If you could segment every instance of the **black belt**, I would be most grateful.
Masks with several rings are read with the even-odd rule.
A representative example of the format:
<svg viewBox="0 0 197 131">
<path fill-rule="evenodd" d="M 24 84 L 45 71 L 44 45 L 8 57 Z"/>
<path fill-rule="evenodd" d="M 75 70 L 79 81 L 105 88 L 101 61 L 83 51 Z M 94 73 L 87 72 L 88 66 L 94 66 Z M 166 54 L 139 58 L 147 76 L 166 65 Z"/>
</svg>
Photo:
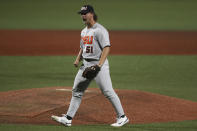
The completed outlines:
<svg viewBox="0 0 197 131">
<path fill-rule="evenodd" d="M 84 58 L 85 61 L 90 62 L 94 61 L 98 61 L 100 60 L 94 59 L 90 59 Z"/>
</svg>

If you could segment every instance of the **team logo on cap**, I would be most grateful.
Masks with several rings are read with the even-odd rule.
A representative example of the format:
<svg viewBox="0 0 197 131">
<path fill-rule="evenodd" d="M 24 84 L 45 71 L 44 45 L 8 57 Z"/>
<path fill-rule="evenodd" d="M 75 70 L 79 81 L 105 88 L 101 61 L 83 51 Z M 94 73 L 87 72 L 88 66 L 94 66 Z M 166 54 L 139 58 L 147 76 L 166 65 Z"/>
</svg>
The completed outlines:
<svg viewBox="0 0 197 131">
<path fill-rule="evenodd" d="M 81 7 L 81 10 L 87 10 L 87 7 Z"/>
</svg>

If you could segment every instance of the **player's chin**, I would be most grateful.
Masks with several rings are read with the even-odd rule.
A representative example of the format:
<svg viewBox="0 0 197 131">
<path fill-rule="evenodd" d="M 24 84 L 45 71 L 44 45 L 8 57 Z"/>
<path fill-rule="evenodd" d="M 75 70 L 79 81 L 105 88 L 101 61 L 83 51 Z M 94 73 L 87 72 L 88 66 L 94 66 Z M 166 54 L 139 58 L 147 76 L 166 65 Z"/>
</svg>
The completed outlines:
<svg viewBox="0 0 197 131">
<path fill-rule="evenodd" d="M 86 22 L 88 20 L 86 19 L 82 19 L 83 22 Z"/>
<path fill-rule="evenodd" d="M 83 21 L 84 24 L 87 24 L 87 21 Z"/>
</svg>

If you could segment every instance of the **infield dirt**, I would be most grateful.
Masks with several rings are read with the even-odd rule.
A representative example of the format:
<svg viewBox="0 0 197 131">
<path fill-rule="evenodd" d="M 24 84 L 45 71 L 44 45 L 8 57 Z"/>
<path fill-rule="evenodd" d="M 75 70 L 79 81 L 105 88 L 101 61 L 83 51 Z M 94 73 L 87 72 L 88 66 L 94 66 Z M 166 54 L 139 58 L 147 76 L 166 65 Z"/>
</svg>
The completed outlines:
<svg viewBox="0 0 197 131">
<path fill-rule="evenodd" d="M 51 88 L 30 89 L 4 92 L 0 92 L 0 123 L 12 123 L 35 124 L 58 124 L 50 119 L 51 115 L 60 115 L 66 112 L 68 108 L 71 97 L 71 87 L 49 87 Z M 124 107 L 126 114 L 130 119 L 130 123 L 135 124 L 146 123 L 165 122 L 174 121 L 193 120 L 197 118 L 197 102 L 194 102 L 185 100 L 162 95 L 139 91 L 133 90 L 116 90 L 116 91 L 120 98 Z M 109 124 L 115 122 L 115 112 L 112 107 L 108 100 L 102 94 L 98 88 L 88 88 L 85 94 L 81 105 L 73 121 L 73 125 L 86 124 Z"/>
<path fill-rule="evenodd" d="M 149 54 L 153 55 L 168 54 L 175 54 L 179 55 L 192 54 L 197 54 L 197 32 L 171 31 L 114 31 L 110 31 L 110 38 L 112 47 L 110 54 Z M 24 30 L 0 30 L 0 55 L 38 55 L 36 56 L 43 55 L 75 55 L 79 52 L 80 31 L 70 31 L 64 30 L 60 31 Z"/>
</svg>

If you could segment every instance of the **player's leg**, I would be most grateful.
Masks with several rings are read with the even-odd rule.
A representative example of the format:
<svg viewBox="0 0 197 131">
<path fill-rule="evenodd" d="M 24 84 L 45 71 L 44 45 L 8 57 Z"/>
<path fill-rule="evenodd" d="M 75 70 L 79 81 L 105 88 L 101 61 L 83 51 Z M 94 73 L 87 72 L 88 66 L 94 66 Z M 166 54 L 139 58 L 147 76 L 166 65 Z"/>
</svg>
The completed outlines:
<svg viewBox="0 0 197 131">
<path fill-rule="evenodd" d="M 117 117 L 119 117 L 125 114 L 124 113 L 120 100 L 119 99 L 119 98 L 115 92 L 112 86 L 112 84 L 110 76 L 108 63 L 104 62 L 106 63 L 102 66 L 101 71 L 100 71 L 95 79 L 96 82 L 99 87 L 104 95 L 105 95 L 105 97 L 109 99 L 115 109 L 116 113 L 117 113 Z"/>
<path fill-rule="evenodd" d="M 54 120 L 66 126 L 71 126 L 72 120 L 72 119 L 75 115 L 81 103 L 82 97 L 84 94 L 84 92 L 87 88 L 90 82 L 90 80 L 88 80 L 82 77 L 83 69 L 79 69 L 79 70 L 75 78 L 72 92 L 72 96 L 68 110 L 65 116 L 64 113 L 62 117 L 61 117 L 53 115 L 51 116 L 53 120 Z"/>
<path fill-rule="evenodd" d="M 84 92 L 87 88 L 91 81 L 83 77 L 82 76 L 83 70 L 81 69 L 80 68 L 75 78 L 72 92 L 72 96 L 69 107 L 67 113 L 67 115 L 73 118 L 77 111 L 81 103 L 82 97 L 84 94 Z"/>
<path fill-rule="evenodd" d="M 109 69 L 108 62 L 107 60 L 102 67 L 101 70 L 95 79 L 97 84 L 98 84 L 102 92 L 105 96 L 105 97 L 109 99 L 109 100 L 112 104 L 116 112 L 117 116 L 117 118 L 118 118 L 116 123 L 112 124 L 111 126 L 119 127 L 124 125 L 125 124 L 129 122 L 129 120 L 125 115 L 124 111 L 119 98 L 113 88 L 112 85 Z"/>
</svg>

